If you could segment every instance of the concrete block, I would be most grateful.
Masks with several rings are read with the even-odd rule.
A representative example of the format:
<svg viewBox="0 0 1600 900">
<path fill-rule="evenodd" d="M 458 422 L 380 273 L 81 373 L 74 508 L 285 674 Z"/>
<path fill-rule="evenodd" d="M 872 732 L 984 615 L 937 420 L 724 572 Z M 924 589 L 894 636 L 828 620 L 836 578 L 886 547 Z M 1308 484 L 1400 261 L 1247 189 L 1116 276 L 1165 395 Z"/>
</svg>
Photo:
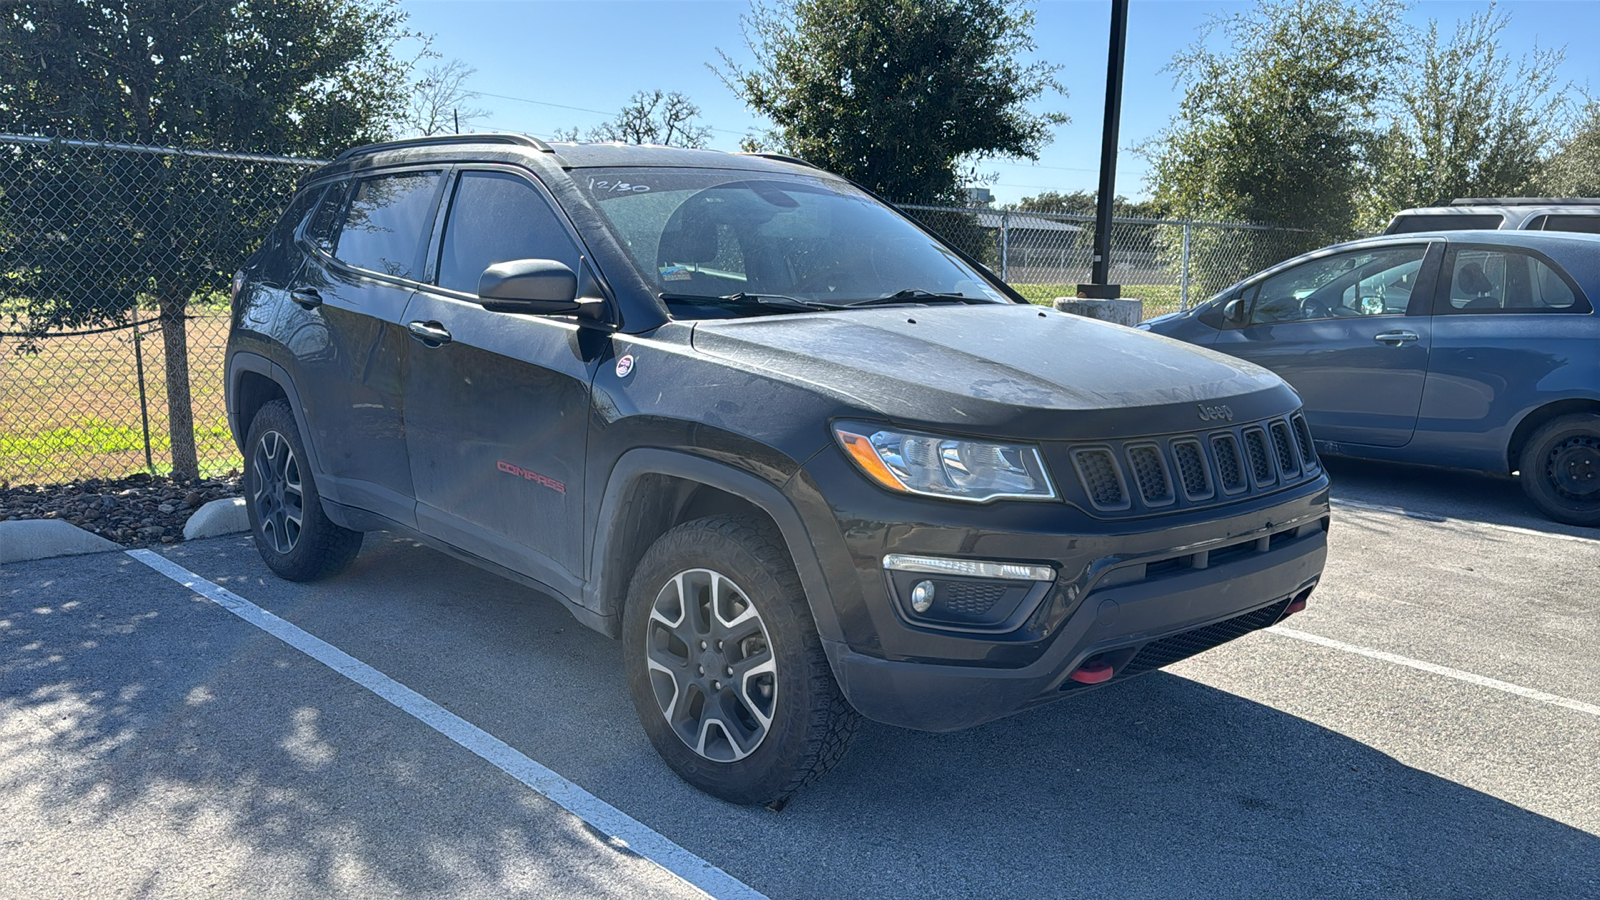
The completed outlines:
<svg viewBox="0 0 1600 900">
<path fill-rule="evenodd" d="M 1054 308 L 1061 311 L 1094 319 L 1111 322 L 1131 327 L 1142 321 L 1142 300 L 1125 298 L 1119 299 L 1090 299 L 1061 297 L 1054 300 Z"/>
<path fill-rule="evenodd" d="M 84 530 L 65 521 L 54 519 L 0 521 L 0 564 L 72 555 L 96 553 L 119 550 L 120 546 L 105 538 Z"/>
<path fill-rule="evenodd" d="M 248 531 L 250 527 L 244 498 L 223 498 L 205 503 L 191 515 L 184 525 L 183 534 L 186 541 Z"/>
</svg>

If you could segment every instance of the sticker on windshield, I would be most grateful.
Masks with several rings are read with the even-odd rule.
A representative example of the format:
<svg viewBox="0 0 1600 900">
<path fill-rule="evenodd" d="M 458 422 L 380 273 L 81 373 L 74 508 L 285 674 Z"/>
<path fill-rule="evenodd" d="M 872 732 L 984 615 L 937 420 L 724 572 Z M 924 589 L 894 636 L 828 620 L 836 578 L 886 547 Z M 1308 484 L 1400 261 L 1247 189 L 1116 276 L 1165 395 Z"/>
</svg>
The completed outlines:
<svg viewBox="0 0 1600 900">
<path fill-rule="evenodd" d="M 681 265 L 669 265 L 660 267 L 660 273 L 664 281 L 675 281 L 690 280 L 692 277 L 692 272 L 688 267 Z"/>
</svg>

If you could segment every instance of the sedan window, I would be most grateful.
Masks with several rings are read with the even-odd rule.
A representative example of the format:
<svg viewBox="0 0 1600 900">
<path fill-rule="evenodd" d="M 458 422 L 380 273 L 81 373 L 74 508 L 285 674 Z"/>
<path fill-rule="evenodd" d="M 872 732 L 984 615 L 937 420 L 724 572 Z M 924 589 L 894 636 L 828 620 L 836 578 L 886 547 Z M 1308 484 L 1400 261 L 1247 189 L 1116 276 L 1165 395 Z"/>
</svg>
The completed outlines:
<svg viewBox="0 0 1600 900">
<path fill-rule="evenodd" d="M 1320 258 L 1281 272 L 1262 282 L 1251 311 L 1249 325 L 1348 317 L 1405 314 L 1428 247 L 1420 244 L 1371 248 Z"/>
</svg>

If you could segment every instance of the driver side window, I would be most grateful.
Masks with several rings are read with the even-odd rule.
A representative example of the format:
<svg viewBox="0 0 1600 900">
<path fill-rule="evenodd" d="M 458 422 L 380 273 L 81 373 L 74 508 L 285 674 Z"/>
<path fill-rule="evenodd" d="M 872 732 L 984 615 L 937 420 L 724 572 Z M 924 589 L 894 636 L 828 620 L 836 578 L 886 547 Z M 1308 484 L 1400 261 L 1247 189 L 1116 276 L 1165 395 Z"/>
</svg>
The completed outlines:
<svg viewBox="0 0 1600 900">
<path fill-rule="evenodd" d="M 1257 325 L 1363 316 L 1400 315 L 1406 313 L 1427 249 L 1425 244 L 1363 249 L 1317 259 L 1276 274 L 1259 284 L 1247 324 Z"/>
</svg>

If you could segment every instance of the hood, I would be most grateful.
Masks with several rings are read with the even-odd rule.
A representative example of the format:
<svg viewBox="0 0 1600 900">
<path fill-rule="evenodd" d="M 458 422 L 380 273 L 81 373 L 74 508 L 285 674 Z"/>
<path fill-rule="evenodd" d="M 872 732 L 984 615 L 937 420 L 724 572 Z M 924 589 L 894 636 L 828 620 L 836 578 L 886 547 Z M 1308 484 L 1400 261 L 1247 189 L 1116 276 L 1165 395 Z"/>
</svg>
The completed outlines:
<svg viewBox="0 0 1600 900">
<path fill-rule="evenodd" d="M 908 306 L 697 322 L 692 340 L 695 350 L 734 365 L 809 384 L 844 398 L 867 413 L 901 424 L 986 435 L 1040 439 L 1099 439 L 1192 430 L 1219 414 L 1219 402 L 1232 422 L 1288 413 L 1300 405 L 1296 396 L 1277 376 L 1248 362 L 1144 332 L 1041 308 L 1016 305 Z"/>
</svg>

